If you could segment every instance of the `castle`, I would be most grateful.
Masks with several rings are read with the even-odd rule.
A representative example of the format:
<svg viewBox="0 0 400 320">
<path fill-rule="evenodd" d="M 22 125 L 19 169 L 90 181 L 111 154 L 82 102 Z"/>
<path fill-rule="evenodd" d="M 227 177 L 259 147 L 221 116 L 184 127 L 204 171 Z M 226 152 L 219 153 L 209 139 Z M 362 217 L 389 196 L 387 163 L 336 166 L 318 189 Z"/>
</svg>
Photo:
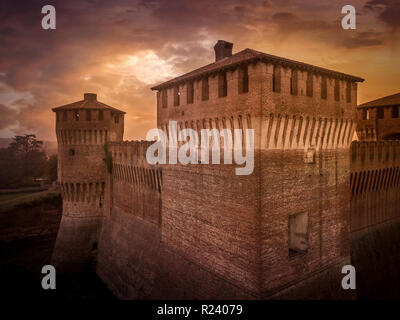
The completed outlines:
<svg viewBox="0 0 400 320">
<path fill-rule="evenodd" d="M 254 171 L 249 176 L 234 175 L 234 164 L 149 165 L 146 160 L 146 151 L 151 141 L 123 141 L 124 112 L 98 102 L 95 94 L 84 94 L 84 100 L 52 109 L 56 114 L 56 129 L 59 151 L 59 178 L 63 200 L 63 214 L 53 254 L 53 262 L 58 272 L 82 271 L 92 268 L 119 298 L 204 298 L 211 299 L 305 297 L 327 298 L 352 297 L 354 293 L 341 289 L 342 267 L 351 263 L 350 237 L 374 225 L 398 216 L 400 143 L 395 141 L 375 142 L 351 142 L 357 123 L 357 84 L 361 78 L 248 49 L 232 54 L 233 43 L 219 40 L 215 47 L 215 62 L 151 88 L 157 92 L 157 126 L 166 132 L 170 120 L 177 120 L 179 129 L 255 129 Z"/>
<path fill-rule="evenodd" d="M 362 104 L 357 109 L 357 117 L 358 121 L 357 134 L 362 140 L 366 141 L 389 140 L 400 140 L 400 135 L 399 131 L 400 123 L 399 113 L 400 103 L 400 93 L 398 93 Z"/>
</svg>

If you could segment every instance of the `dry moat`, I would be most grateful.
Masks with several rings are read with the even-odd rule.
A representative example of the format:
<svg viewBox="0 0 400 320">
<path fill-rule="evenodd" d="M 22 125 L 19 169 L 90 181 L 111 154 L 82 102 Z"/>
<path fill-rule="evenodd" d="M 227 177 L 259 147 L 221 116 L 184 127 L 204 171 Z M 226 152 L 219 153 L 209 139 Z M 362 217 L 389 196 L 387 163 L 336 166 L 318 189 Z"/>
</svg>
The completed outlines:
<svg viewBox="0 0 400 320">
<path fill-rule="evenodd" d="M 43 266 L 50 263 L 51 258 L 61 217 L 62 205 L 60 196 L 57 191 L 42 191 L 40 192 L 23 192 L 16 194 L 0 194 L 0 280 L 2 288 L 1 292 L 3 297 L 7 299 L 21 298 L 38 299 L 115 299 L 114 295 L 98 277 L 95 273 L 83 273 L 76 275 L 63 275 L 57 274 L 57 290 L 43 290 L 41 286 L 42 275 L 41 270 Z"/>
<path fill-rule="evenodd" d="M 51 257 L 61 217 L 61 199 L 57 191 L 44 191 L 36 193 L 23 193 L 13 196 L 1 195 L 0 232 L 0 263 L 2 290 L 2 294 L 5 298 L 70 299 L 116 299 L 113 294 L 94 272 L 82 273 L 73 275 L 57 274 L 57 289 L 46 291 L 42 289 L 40 284 L 42 278 L 41 269 L 43 265 L 50 264 Z M 359 235 L 352 239 L 352 262 L 357 271 L 357 299 L 400 299 L 400 280 L 398 269 L 400 262 L 400 256 L 397 245 L 400 241 L 400 223 L 383 225 L 375 231 Z M 17 198 L 24 201 L 15 202 Z"/>
</svg>

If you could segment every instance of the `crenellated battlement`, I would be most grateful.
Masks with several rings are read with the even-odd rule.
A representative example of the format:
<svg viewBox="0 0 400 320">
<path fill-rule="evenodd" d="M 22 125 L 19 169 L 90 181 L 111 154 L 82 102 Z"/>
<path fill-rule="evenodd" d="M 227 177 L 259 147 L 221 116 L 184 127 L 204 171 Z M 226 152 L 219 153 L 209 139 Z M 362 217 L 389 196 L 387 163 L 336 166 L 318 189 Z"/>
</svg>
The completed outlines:
<svg viewBox="0 0 400 320">
<path fill-rule="evenodd" d="M 318 149 L 325 149 L 348 148 L 351 142 L 355 128 L 355 123 L 352 118 L 335 117 L 331 118 L 304 114 L 274 113 L 260 117 L 247 113 L 235 115 L 210 118 L 205 118 L 193 120 L 177 122 L 178 130 L 189 128 L 197 132 L 199 138 L 202 129 L 214 129 L 221 130 L 226 129 L 230 130 L 233 136 L 233 129 L 243 129 L 242 135 L 244 140 L 246 129 L 255 129 L 255 148 L 265 150 L 293 150 L 306 149 L 310 147 Z M 169 137 L 168 122 L 159 124 L 159 128 L 165 132 L 168 140 Z"/>
<path fill-rule="evenodd" d="M 97 205 L 101 208 L 102 204 L 101 201 L 104 200 L 105 188 L 105 181 L 94 181 L 92 182 L 86 181 L 83 182 L 73 183 L 64 182 L 60 183 L 61 192 L 64 201 L 71 202 L 82 202 L 91 203 Z"/>
<path fill-rule="evenodd" d="M 365 170 L 372 169 L 387 168 L 392 166 L 396 166 L 400 165 L 400 141 L 353 141 L 351 145 L 351 165 L 352 171 Z"/>
<path fill-rule="evenodd" d="M 133 140 L 131 141 L 127 141 L 111 142 L 108 144 L 109 150 L 112 155 L 113 163 L 126 164 L 140 164 L 143 166 L 149 166 L 146 160 L 146 154 L 147 148 L 155 141 L 137 140 Z"/>
<path fill-rule="evenodd" d="M 58 144 L 63 145 L 96 145 L 103 144 L 110 140 L 109 134 L 109 130 L 106 128 L 98 128 L 96 129 L 62 129 L 56 130 Z"/>
<path fill-rule="evenodd" d="M 351 231 L 356 231 L 371 227 L 399 216 L 398 208 L 400 204 L 400 141 L 354 141 L 351 145 L 350 155 L 351 159 L 350 187 L 351 189 Z"/>
</svg>

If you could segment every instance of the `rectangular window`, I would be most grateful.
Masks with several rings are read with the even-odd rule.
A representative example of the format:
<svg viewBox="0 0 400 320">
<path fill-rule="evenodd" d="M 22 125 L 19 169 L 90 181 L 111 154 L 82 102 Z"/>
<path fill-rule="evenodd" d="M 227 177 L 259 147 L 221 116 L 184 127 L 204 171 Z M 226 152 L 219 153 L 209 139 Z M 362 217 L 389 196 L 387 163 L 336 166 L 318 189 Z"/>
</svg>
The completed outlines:
<svg viewBox="0 0 400 320">
<path fill-rule="evenodd" d="M 208 78 L 203 78 L 202 81 L 202 100 L 204 101 L 209 99 L 209 85 Z"/>
<path fill-rule="evenodd" d="M 167 108 L 168 104 L 167 95 L 167 89 L 163 89 L 162 92 L 162 108 Z"/>
<path fill-rule="evenodd" d="M 86 110 L 86 120 L 89 121 L 91 120 L 91 110 Z"/>
<path fill-rule="evenodd" d="M 99 110 L 98 119 L 99 120 L 103 120 L 104 116 L 103 118 L 103 110 Z"/>
<path fill-rule="evenodd" d="M 290 81 L 290 94 L 293 95 L 297 95 L 298 91 L 298 71 L 292 69 Z"/>
<path fill-rule="evenodd" d="M 334 97 L 335 101 L 339 101 L 340 99 L 340 84 L 339 79 L 335 79 L 334 90 Z"/>
<path fill-rule="evenodd" d="M 281 77 L 280 66 L 274 65 L 273 72 L 273 84 L 272 82 L 273 87 L 273 89 L 272 87 L 273 92 L 278 92 L 278 94 L 281 90 Z"/>
<path fill-rule="evenodd" d="M 179 106 L 180 104 L 180 96 L 179 87 L 177 86 L 178 87 L 174 87 L 174 106 Z"/>
<path fill-rule="evenodd" d="M 362 110 L 362 116 L 363 120 L 368 120 L 367 117 L 368 114 L 367 109 L 363 109 L 365 110 Z"/>
<path fill-rule="evenodd" d="M 114 117 L 114 121 L 116 124 L 119 123 L 119 114 L 115 114 Z"/>
<path fill-rule="evenodd" d="M 241 93 L 247 93 L 248 91 L 249 80 L 248 77 L 248 65 L 241 67 L 238 70 L 238 92 Z"/>
<path fill-rule="evenodd" d="M 393 106 L 392 109 L 392 118 L 399 118 L 399 113 L 398 106 Z"/>
<path fill-rule="evenodd" d="M 321 98 L 323 99 L 327 99 L 327 79 L 324 75 L 321 80 Z"/>
<path fill-rule="evenodd" d="M 75 121 L 79 121 L 79 115 L 80 117 L 79 110 L 75 110 L 74 113 L 74 117 Z"/>
<path fill-rule="evenodd" d="M 308 97 L 312 97 L 313 95 L 313 74 L 309 72 L 307 73 L 306 90 L 306 94 Z"/>
<path fill-rule="evenodd" d="M 377 118 L 380 119 L 384 119 L 384 108 L 377 108 Z"/>
<path fill-rule="evenodd" d="M 288 240 L 289 250 L 289 256 L 307 252 L 309 247 L 308 234 L 308 214 L 309 213 L 305 212 L 294 214 L 289 216 Z"/>
<path fill-rule="evenodd" d="M 218 79 L 219 97 L 223 97 L 227 96 L 227 77 L 226 72 L 223 72 L 219 74 Z"/>
<path fill-rule="evenodd" d="M 351 82 L 347 81 L 346 84 L 346 101 L 347 103 L 351 103 Z"/>
<path fill-rule="evenodd" d="M 187 104 L 193 104 L 194 100 L 194 87 L 193 82 L 189 82 L 188 84 L 187 82 Z"/>
<path fill-rule="evenodd" d="M 63 112 L 63 121 L 67 121 L 67 112 L 65 109 Z"/>
</svg>

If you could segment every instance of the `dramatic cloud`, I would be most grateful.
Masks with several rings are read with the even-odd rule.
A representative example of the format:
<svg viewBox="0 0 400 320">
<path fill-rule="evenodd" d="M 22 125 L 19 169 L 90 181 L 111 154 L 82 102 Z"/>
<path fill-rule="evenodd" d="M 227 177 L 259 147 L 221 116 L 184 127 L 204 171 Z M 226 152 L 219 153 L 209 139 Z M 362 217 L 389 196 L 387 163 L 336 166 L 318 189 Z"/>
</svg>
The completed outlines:
<svg viewBox="0 0 400 320">
<path fill-rule="evenodd" d="M 80 100 L 84 92 L 96 92 L 100 101 L 126 111 L 125 139 L 143 138 L 148 129 L 156 126 L 155 93 L 149 89 L 152 85 L 212 62 L 214 58 L 213 46 L 217 40 L 222 39 L 234 42 L 234 52 L 247 47 L 365 77 L 367 81 L 360 89 L 361 101 L 398 91 L 398 35 L 394 31 L 398 25 L 399 8 L 398 1 L 382 0 L 353 0 L 357 13 L 357 30 L 344 30 L 340 27 L 342 1 L 288 0 L 153 0 L 113 0 L 27 1 L 3 0 L 0 4 L 0 102 L 1 106 L 0 137 L 8 137 L 14 134 L 35 133 L 40 139 L 54 140 L 54 115 L 51 111 L 52 107 Z M 47 4 L 55 6 L 57 14 L 57 30 L 43 30 L 41 26 L 41 7 Z"/>
<path fill-rule="evenodd" d="M 365 7 L 377 13 L 379 18 L 385 23 L 389 26 L 396 28 L 400 28 L 400 2 L 397 0 L 374 0 L 368 1 L 365 5 Z"/>
</svg>

